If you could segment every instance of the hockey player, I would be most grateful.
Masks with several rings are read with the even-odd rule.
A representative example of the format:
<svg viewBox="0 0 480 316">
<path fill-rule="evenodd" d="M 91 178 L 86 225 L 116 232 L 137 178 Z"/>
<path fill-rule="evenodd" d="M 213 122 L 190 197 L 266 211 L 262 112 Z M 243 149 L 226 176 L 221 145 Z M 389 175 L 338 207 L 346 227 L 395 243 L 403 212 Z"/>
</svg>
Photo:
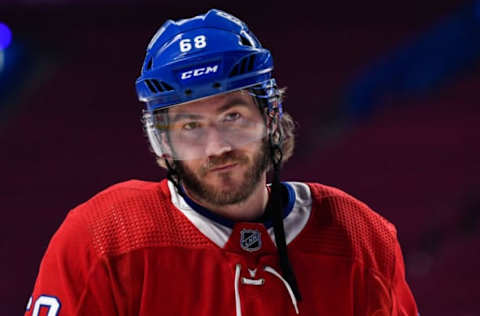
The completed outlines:
<svg viewBox="0 0 480 316">
<path fill-rule="evenodd" d="M 282 109 L 282 93 L 272 77 L 272 57 L 242 21 L 222 11 L 211 10 L 204 15 L 175 22 L 169 20 L 158 31 L 148 46 L 146 57 L 136 87 L 140 101 L 145 103 L 144 122 L 149 141 L 160 165 L 168 170 L 168 179 L 155 183 L 134 180 L 114 185 L 72 210 L 52 239 L 41 264 L 33 294 L 28 303 L 26 315 L 206 315 L 370 315 L 417 315 L 416 304 L 405 280 L 404 265 L 394 226 L 359 201 L 338 189 L 315 183 L 279 182 L 279 169 L 293 151 L 293 126 L 291 118 Z M 272 171 L 272 185 L 267 185 L 267 171 Z"/>
</svg>

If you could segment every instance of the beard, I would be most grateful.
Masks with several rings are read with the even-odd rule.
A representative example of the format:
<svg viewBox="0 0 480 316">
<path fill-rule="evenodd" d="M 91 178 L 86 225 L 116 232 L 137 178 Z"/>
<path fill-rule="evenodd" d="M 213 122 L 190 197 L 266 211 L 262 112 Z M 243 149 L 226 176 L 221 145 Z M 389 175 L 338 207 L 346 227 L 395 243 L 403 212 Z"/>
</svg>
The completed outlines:
<svg viewBox="0 0 480 316">
<path fill-rule="evenodd" d="M 269 165 L 269 153 L 270 151 L 268 141 L 264 139 L 260 147 L 256 152 L 251 159 L 246 155 L 234 150 L 226 153 L 221 156 L 209 158 L 205 164 L 199 168 L 196 172 L 180 160 L 175 161 L 175 168 L 183 185 L 187 188 L 189 192 L 201 200 L 213 205 L 224 206 L 239 203 L 246 200 L 252 194 Z M 210 184 L 203 180 L 209 171 L 217 166 L 221 166 L 230 163 L 234 163 L 243 166 L 247 166 L 247 170 L 242 176 L 240 183 L 235 188 L 221 188 Z M 222 182 L 229 183 L 232 179 L 230 173 L 226 172 L 217 175 L 222 178 Z"/>
</svg>

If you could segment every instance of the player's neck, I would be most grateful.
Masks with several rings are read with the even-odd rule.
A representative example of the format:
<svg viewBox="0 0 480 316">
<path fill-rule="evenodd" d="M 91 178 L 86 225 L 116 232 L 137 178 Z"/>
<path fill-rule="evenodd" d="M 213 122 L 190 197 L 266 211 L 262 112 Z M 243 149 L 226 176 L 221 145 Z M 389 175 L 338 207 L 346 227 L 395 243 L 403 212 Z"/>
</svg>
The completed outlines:
<svg viewBox="0 0 480 316">
<path fill-rule="evenodd" d="M 260 218 L 264 212 L 268 201 L 269 193 L 266 184 L 266 175 L 264 175 L 258 183 L 250 196 L 245 200 L 236 204 L 224 205 L 221 206 L 209 203 L 197 197 L 189 192 L 187 187 L 184 188 L 188 197 L 198 204 L 206 208 L 210 211 L 225 218 L 235 221 L 251 221 Z"/>
</svg>

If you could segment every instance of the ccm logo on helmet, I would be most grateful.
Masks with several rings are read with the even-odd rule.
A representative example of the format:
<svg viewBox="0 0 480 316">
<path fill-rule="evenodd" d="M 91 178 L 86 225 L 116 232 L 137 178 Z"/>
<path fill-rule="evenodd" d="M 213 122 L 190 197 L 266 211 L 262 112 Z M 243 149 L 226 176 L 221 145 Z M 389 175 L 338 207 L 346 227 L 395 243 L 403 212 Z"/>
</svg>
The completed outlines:
<svg viewBox="0 0 480 316">
<path fill-rule="evenodd" d="M 194 77 L 198 77 L 209 74 L 210 73 L 216 73 L 218 69 L 218 65 L 213 65 L 215 66 L 208 66 L 195 69 L 187 71 L 181 73 L 181 76 L 180 76 L 182 80 L 188 79 Z"/>
</svg>

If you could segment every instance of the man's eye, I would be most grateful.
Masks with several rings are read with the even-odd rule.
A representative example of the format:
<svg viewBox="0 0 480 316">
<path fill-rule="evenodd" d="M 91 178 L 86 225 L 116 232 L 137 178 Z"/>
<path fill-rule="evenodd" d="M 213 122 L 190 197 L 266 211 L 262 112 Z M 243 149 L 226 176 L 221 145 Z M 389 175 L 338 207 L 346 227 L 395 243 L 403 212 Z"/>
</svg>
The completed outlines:
<svg viewBox="0 0 480 316">
<path fill-rule="evenodd" d="M 191 122 L 184 124 L 182 127 L 182 129 L 187 130 L 193 130 L 200 127 L 200 124 L 197 122 Z"/>
<path fill-rule="evenodd" d="M 234 112 L 230 113 L 225 116 L 225 120 L 228 121 L 233 121 L 238 120 L 241 116 L 241 114 L 237 112 Z"/>
</svg>

